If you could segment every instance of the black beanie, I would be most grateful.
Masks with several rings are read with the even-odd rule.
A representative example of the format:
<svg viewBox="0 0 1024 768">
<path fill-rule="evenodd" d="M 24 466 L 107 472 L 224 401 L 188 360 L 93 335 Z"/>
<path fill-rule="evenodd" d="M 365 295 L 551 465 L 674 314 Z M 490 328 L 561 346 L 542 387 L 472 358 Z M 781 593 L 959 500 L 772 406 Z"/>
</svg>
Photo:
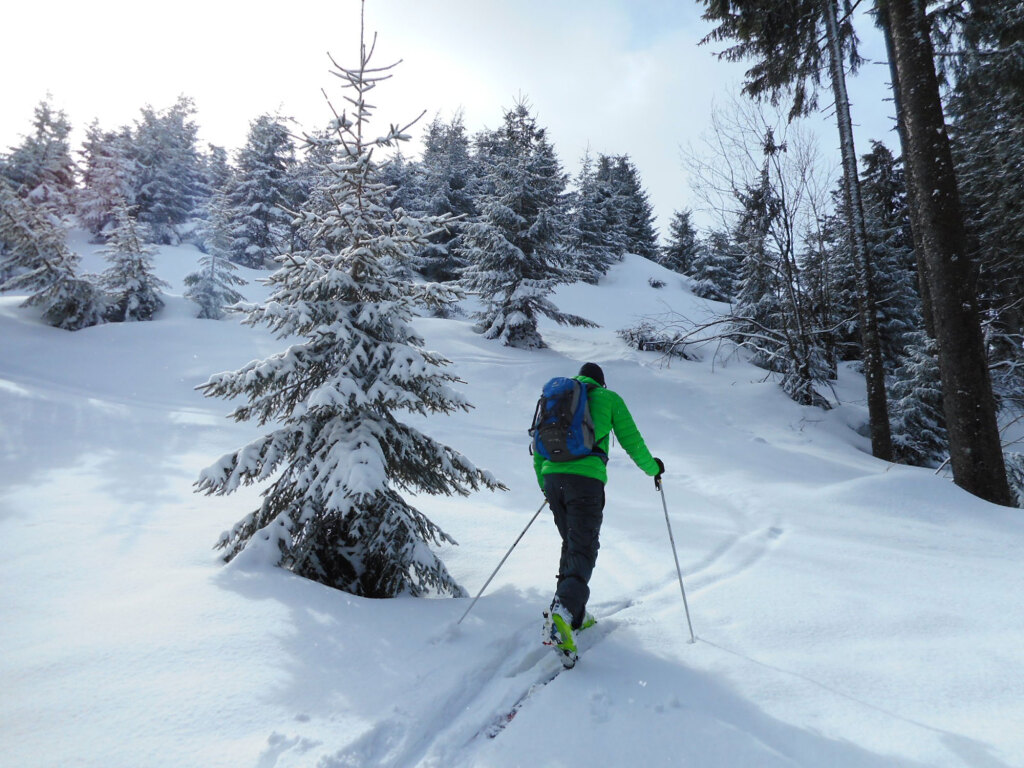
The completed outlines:
<svg viewBox="0 0 1024 768">
<path fill-rule="evenodd" d="M 581 368 L 578 375 L 586 376 L 597 382 L 600 386 L 605 387 L 606 385 L 603 371 L 600 366 L 595 363 L 587 362 Z"/>
</svg>

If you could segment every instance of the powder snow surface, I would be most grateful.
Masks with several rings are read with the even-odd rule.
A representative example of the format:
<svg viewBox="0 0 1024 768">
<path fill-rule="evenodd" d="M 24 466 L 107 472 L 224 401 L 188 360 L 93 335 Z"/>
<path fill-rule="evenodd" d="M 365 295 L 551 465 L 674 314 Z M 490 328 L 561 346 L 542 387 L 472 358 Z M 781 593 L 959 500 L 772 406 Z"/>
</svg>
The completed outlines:
<svg viewBox="0 0 1024 768">
<path fill-rule="evenodd" d="M 231 404 L 204 398 L 193 389 L 209 376 L 279 351 L 284 343 L 236 321 L 197 320 L 180 293 L 200 254 L 190 247 L 164 248 L 155 256 L 158 274 L 171 283 L 167 306 L 154 322 L 106 325 L 70 333 L 47 327 L 13 295 L 0 299 L 0 766 L 43 767 L 539 766 L 659 766 L 869 768 L 885 766 L 1024 766 L 1024 512 L 996 507 L 969 496 L 933 471 L 877 462 L 856 430 L 866 419 L 862 379 L 846 370 L 835 390 L 843 405 L 830 412 L 796 406 L 758 368 L 709 346 L 698 361 L 663 365 L 656 354 L 631 351 L 614 334 L 645 315 L 673 310 L 701 318 L 718 306 L 693 297 L 684 278 L 631 256 L 597 286 L 564 286 L 555 297 L 560 308 L 600 322 L 594 330 L 541 326 L 551 349 L 529 352 L 504 348 L 475 334 L 467 319 L 415 321 L 428 346 L 452 359 L 472 412 L 411 422 L 496 474 L 511 490 L 462 498 L 419 498 L 417 505 L 461 544 L 440 553 L 454 575 L 474 596 L 543 500 L 532 473 L 525 432 L 543 381 L 594 360 L 628 404 L 651 449 L 667 466 L 665 493 L 698 642 L 690 643 L 660 495 L 619 447 L 612 448 L 602 542 L 589 605 L 600 621 L 581 636 L 582 660 L 569 672 L 539 642 L 540 612 L 552 597 L 559 540 L 545 509 L 467 619 L 456 627 L 469 599 L 361 600 L 267 566 L 266 552 L 252 551 L 225 567 L 212 549 L 219 535 L 258 504 L 258 488 L 219 498 L 194 495 L 192 485 L 203 469 L 261 432 L 225 419 Z M 82 235 L 72 241 L 93 272 L 104 265 Z M 266 296 L 264 285 L 242 287 L 249 301 Z"/>
</svg>

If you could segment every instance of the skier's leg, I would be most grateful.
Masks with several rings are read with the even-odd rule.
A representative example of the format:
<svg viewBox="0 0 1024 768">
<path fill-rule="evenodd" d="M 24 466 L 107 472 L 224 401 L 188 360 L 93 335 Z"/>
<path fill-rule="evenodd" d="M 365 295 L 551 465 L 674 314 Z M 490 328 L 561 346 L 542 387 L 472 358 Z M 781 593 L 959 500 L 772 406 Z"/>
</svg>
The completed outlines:
<svg viewBox="0 0 1024 768">
<path fill-rule="evenodd" d="M 599 536 L 605 500 L 603 483 L 595 479 L 574 475 L 560 475 L 561 497 L 565 511 L 563 546 L 566 551 L 561 567 L 556 597 L 572 615 L 573 626 L 579 627 L 584 618 L 586 605 L 590 594 L 588 585 L 596 562 L 599 546 Z"/>
<path fill-rule="evenodd" d="M 545 476 L 544 491 L 557 529 L 561 539 L 561 544 L 558 574 L 556 578 L 557 582 L 561 581 L 566 570 L 568 554 L 568 512 L 565 504 L 564 491 L 564 484 L 560 481 L 565 475 L 552 474 Z"/>
</svg>

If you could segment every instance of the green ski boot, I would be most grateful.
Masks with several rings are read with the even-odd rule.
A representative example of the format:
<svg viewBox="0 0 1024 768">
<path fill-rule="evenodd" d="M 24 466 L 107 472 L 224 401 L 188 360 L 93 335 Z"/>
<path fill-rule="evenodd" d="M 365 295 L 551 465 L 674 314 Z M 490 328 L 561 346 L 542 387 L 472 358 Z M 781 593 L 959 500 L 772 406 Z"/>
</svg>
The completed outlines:
<svg viewBox="0 0 1024 768">
<path fill-rule="evenodd" d="M 564 667 L 569 668 L 574 666 L 578 658 L 575 634 L 571 626 L 571 614 L 561 605 L 560 601 L 555 600 L 549 610 L 544 612 L 545 619 L 542 640 L 544 644 L 553 647 Z"/>
</svg>

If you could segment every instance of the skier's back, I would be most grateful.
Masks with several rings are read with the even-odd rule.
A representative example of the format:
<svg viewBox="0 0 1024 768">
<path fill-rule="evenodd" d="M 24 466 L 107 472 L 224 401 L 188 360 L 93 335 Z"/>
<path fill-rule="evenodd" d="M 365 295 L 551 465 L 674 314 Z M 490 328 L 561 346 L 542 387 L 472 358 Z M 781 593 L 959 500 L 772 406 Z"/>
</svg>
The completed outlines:
<svg viewBox="0 0 1024 768">
<path fill-rule="evenodd" d="M 585 363 L 575 378 L 585 386 L 595 436 L 594 451 L 589 455 L 565 461 L 554 461 L 545 457 L 538 451 L 534 451 L 534 465 L 539 485 L 549 504 L 562 541 L 556 592 L 549 611 L 545 613 L 544 642 L 559 648 L 568 667 L 576 661 L 575 631 L 594 622 L 585 611 L 590 592 L 588 585 L 596 562 L 605 499 L 604 488 L 607 481 L 606 466 L 611 433 L 614 432 L 619 443 L 640 469 L 651 476 L 658 477 L 664 472 L 663 462 L 651 455 L 622 397 L 606 387 L 603 370 L 596 363 Z"/>
</svg>

